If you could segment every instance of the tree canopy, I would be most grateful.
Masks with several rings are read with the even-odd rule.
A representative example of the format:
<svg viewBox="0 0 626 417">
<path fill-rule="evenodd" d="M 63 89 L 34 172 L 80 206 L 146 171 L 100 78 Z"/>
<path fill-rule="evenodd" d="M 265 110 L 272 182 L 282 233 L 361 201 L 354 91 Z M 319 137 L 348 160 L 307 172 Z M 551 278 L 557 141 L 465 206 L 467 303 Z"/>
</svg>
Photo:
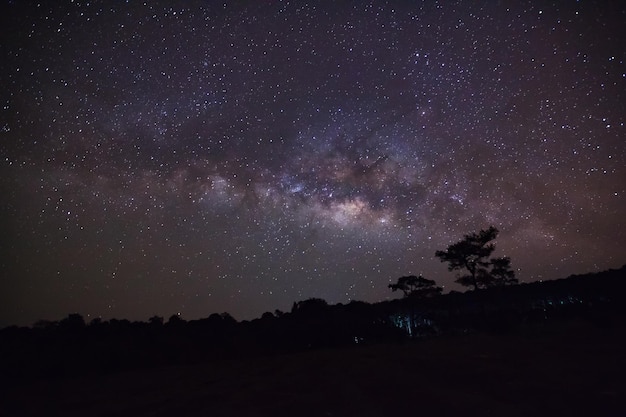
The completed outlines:
<svg viewBox="0 0 626 417">
<path fill-rule="evenodd" d="M 495 258 L 491 260 L 491 270 L 490 272 L 493 280 L 493 284 L 499 286 L 514 284 L 518 284 L 518 280 L 515 276 L 515 271 L 511 269 L 511 261 L 510 257 L 504 256 L 506 257 Z"/>
<path fill-rule="evenodd" d="M 455 281 L 459 284 L 477 289 L 517 283 L 514 271 L 510 268 L 510 257 L 490 258 L 495 249 L 494 241 L 499 232 L 496 227 L 491 226 L 487 229 L 481 230 L 477 233 L 466 234 L 462 240 L 451 245 L 445 250 L 436 251 L 435 256 L 439 258 L 441 262 L 446 262 L 450 271 L 459 271 L 460 274 Z"/>
<path fill-rule="evenodd" d="M 412 275 L 408 276 L 399 277 L 395 284 L 389 284 L 389 288 L 393 291 L 401 290 L 405 297 L 427 297 L 437 295 L 442 292 L 442 288 L 437 286 L 435 281 L 427 279 L 422 276 L 417 276 Z"/>
</svg>

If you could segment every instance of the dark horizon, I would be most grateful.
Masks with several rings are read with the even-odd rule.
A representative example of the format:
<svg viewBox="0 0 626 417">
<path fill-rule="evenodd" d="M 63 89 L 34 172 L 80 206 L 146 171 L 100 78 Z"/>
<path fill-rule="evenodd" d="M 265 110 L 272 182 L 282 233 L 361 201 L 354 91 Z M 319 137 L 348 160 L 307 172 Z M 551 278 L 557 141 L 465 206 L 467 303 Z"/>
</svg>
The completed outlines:
<svg viewBox="0 0 626 417">
<path fill-rule="evenodd" d="M 246 318 L 237 318 L 227 311 L 219 312 L 215 311 L 199 317 L 184 317 L 178 313 L 162 316 L 155 314 L 151 315 L 145 319 L 131 319 L 123 317 L 86 317 L 76 311 L 67 313 L 58 319 L 42 318 L 29 325 L 8 324 L 4 325 L 0 322 L 0 330 L 15 327 L 27 327 L 34 328 L 39 326 L 54 327 L 69 319 L 79 317 L 84 321 L 84 325 L 97 325 L 101 323 L 120 321 L 124 322 L 145 324 L 160 319 L 164 325 L 174 319 L 184 322 L 202 321 L 215 316 L 227 317 L 237 323 L 249 322 L 265 318 L 268 314 L 275 318 L 292 313 L 299 304 L 306 304 L 312 302 L 321 302 L 328 307 L 349 307 L 350 303 L 364 304 L 370 307 L 374 307 L 389 302 L 399 301 L 419 303 L 425 301 L 429 303 L 437 303 L 440 298 L 449 295 L 466 295 L 470 297 L 486 297 L 497 304 L 501 302 L 497 299 L 502 295 L 501 291 L 505 290 L 524 293 L 529 291 L 530 286 L 534 288 L 531 296 L 527 294 L 526 298 L 546 296 L 564 296 L 572 291 L 567 289 L 571 286 L 575 293 L 580 293 L 580 289 L 576 289 L 576 285 L 581 285 L 581 279 L 585 287 L 594 288 L 594 295 L 588 295 L 592 298 L 597 297 L 595 293 L 609 277 L 614 277 L 626 271 L 626 262 L 622 267 L 609 269 L 597 272 L 587 272 L 557 279 L 544 281 L 522 282 L 501 287 L 486 288 L 477 290 L 467 287 L 460 291 L 452 290 L 428 295 L 424 298 L 407 296 L 406 294 L 398 293 L 384 299 L 371 302 L 360 300 L 352 300 L 348 303 L 327 303 L 326 300 L 313 297 L 292 302 L 290 308 L 284 310 L 278 309 L 270 309 L 256 317 Z M 608 303 L 613 304 L 620 303 L 615 298 L 611 298 Z M 603 280 L 599 283 L 590 282 L 595 280 Z M 494 291 L 498 291 L 495 296 L 490 294 Z M 613 295 L 610 290 L 605 295 Z M 522 286 L 521 290 L 512 288 Z"/>
<path fill-rule="evenodd" d="M 415 5 L 400 1 L 379 3 L 294 2 L 157 3 L 3 2 L 0 7 L 2 38 L 0 136 L 0 325 L 31 325 L 39 319 L 60 319 L 72 311 L 90 317 L 141 319 L 178 313 L 187 320 L 227 311 L 239 320 L 260 317 L 264 311 L 288 310 L 294 301 L 320 297 L 332 304 L 396 298 L 387 285 L 404 275 L 423 275 L 448 291 L 462 289 L 434 254 L 469 233 L 493 225 L 500 229 L 495 256 L 508 256 L 520 282 L 548 280 L 621 267 L 626 251 L 626 51 L 626 9 L 620 3 L 600 1 L 479 5 L 465 1 Z"/>
<path fill-rule="evenodd" d="M 322 299 L 310 299 L 294 304 L 290 312 L 264 315 L 258 320 L 238 323 L 228 315 L 213 314 L 203 320 L 186 321 L 174 316 L 166 322 L 157 316 L 146 322 L 116 320 L 87 323 L 78 315 L 71 315 L 57 323 L 41 323 L 29 329 L 16 327 L 0 329 L 0 382 L 6 395 L 5 410 L 12 414 L 82 416 L 106 412 L 121 416 L 188 415 L 288 416 L 349 415 L 389 416 L 419 411 L 444 416 L 496 414 L 501 415 L 624 415 L 623 394 L 626 390 L 624 346 L 626 311 L 623 296 L 626 292 L 626 265 L 620 269 L 530 284 L 497 286 L 456 294 L 436 295 L 429 279 L 416 279 L 415 291 L 399 300 L 370 304 L 329 305 Z M 397 395 L 400 386 L 404 395 Z"/>
</svg>

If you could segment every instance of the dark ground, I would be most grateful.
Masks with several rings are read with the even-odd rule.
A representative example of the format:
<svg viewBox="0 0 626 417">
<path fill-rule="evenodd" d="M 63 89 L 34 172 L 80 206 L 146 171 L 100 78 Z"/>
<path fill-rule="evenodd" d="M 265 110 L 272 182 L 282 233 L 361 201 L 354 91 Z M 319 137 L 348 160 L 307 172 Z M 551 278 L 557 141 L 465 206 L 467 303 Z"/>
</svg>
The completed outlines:
<svg viewBox="0 0 626 417">
<path fill-rule="evenodd" d="M 544 324 L 509 335 L 477 334 L 441 337 L 425 341 L 306 352 L 280 356 L 253 358 L 62 379 L 21 382 L 17 385 L 7 384 L 0 396 L 0 416 L 340 416 L 382 416 L 405 415 L 442 416 L 626 416 L 626 326 L 622 322 L 598 327 L 586 321 Z"/>
</svg>

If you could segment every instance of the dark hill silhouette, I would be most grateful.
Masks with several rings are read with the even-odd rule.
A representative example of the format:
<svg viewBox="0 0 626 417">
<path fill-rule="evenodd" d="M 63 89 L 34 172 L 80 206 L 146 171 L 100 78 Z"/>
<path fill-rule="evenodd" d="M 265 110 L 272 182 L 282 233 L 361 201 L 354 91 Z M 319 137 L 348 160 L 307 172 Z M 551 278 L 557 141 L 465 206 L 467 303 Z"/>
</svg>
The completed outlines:
<svg viewBox="0 0 626 417">
<path fill-rule="evenodd" d="M 254 320 L 238 322 L 225 312 L 189 322 L 176 314 L 167 320 L 155 315 L 146 322 L 96 319 L 87 324 L 77 313 L 57 322 L 39 321 L 32 327 L 10 327 L 0 330 L 0 415 L 117 415 L 121 416 L 176 415 L 361 415 L 378 416 L 421 413 L 428 415 L 626 415 L 623 398 L 626 394 L 624 345 L 626 341 L 626 305 L 623 301 L 626 280 L 626 267 L 599 273 L 571 276 L 565 279 L 425 297 L 413 296 L 372 304 L 361 302 L 331 305 L 318 298 L 296 302 L 290 312 L 269 312 Z"/>
<path fill-rule="evenodd" d="M 260 319 L 238 322 L 227 313 L 211 315 L 203 319 L 186 321 L 175 314 L 167 320 L 154 316 L 147 323 L 113 319 L 108 321 L 96 319 L 87 325 L 79 314 L 71 314 L 60 322 L 39 321 L 30 328 L 13 326 L 0 330 L 0 374 L 3 379 L 55 378 L 85 374 L 109 373 L 122 370 L 279 354 L 315 349 L 377 344 L 476 332 L 509 333 L 559 320 L 585 320 L 596 326 L 610 326 L 626 314 L 626 303 L 622 302 L 626 291 L 626 265 L 620 269 L 568 277 L 560 280 L 538 282 L 428 297 L 410 297 L 371 304 L 360 302 L 331 305 L 320 299 L 297 301 L 290 312 L 265 313 Z"/>
</svg>

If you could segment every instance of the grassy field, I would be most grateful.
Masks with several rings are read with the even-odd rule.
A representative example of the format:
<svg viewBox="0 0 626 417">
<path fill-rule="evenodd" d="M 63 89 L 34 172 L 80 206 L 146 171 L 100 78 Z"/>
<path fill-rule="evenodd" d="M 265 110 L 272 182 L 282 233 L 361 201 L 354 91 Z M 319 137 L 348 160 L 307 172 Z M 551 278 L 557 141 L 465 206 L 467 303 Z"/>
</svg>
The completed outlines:
<svg viewBox="0 0 626 417">
<path fill-rule="evenodd" d="M 313 351 L 280 356 L 242 359 L 66 379 L 32 381 L 3 387 L 0 411 L 1 416 L 283 416 L 384 416 L 407 415 L 434 416 L 626 416 L 626 326 L 618 324 L 600 328 L 585 322 L 551 323 L 509 335 L 472 334 L 392 345 L 358 346 L 351 348 Z"/>
</svg>

